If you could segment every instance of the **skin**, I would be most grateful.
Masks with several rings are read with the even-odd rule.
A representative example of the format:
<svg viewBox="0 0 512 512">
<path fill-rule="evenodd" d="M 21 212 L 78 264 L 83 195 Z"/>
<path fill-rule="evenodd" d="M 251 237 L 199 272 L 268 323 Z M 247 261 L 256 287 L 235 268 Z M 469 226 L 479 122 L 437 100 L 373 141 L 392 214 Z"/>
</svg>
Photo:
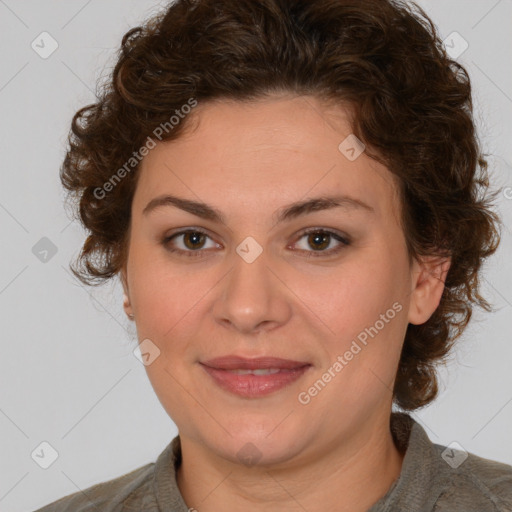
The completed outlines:
<svg viewBox="0 0 512 512">
<path fill-rule="evenodd" d="M 139 341 L 149 338 L 160 350 L 160 355 L 145 369 L 158 398 L 179 429 L 184 459 L 176 478 L 187 505 L 203 512 L 223 510 L 366 511 L 386 493 L 401 471 L 403 457 L 394 444 L 389 427 L 393 384 L 407 325 L 425 323 L 439 305 L 450 260 L 431 258 L 410 263 L 400 223 L 396 184 L 390 171 L 363 153 L 350 162 L 337 147 L 352 132 L 347 110 L 340 106 L 329 106 L 312 96 L 283 96 L 270 96 L 254 102 L 215 101 L 197 105 L 191 127 L 177 140 L 158 144 L 143 160 L 133 201 L 127 262 L 121 273 L 125 294 L 125 312 L 135 318 Z M 221 390 L 197 362 L 230 354 L 248 357 L 271 356 L 309 362 L 313 365 L 296 383 L 263 398 L 242 398 Z M 374 324 L 396 301 L 403 307 L 308 404 L 299 403 L 298 394 L 309 389 L 346 352 L 357 335 Z M 302 199 L 341 193 L 364 202 L 374 210 L 327 208 L 276 225 L 276 214 L 287 205 Z M 226 224 L 211 222 L 167 204 L 143 215 L 144 206 L 163 193 L 210 204 L 224 214 Z M 351 238 L 347 246 L 332 237 L 323 245 L 300 232 L 309 227 L 332 231 Z M 247 263 L 235 250 L 250 235 L 263 250 L 253 263 Z M 244 465 L 236 455 L 248 442 L 257 447 L 260 458 L 254 465 Z M 184 229 L 201 228 L 209 235 L 200 240 L 181 235 L 164 244 L 164 238 Z M 199 253 L 199 258 L 169 252 L 168 247 Z"/>
</svg>

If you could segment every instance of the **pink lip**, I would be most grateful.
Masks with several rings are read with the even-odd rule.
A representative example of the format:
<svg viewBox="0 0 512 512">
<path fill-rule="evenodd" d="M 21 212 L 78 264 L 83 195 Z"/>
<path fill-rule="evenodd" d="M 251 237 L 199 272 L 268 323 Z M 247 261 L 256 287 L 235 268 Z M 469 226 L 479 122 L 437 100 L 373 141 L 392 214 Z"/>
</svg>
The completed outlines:
<svg viewBox="0 0 512 512">
<path fill-rule="evenodd" d="M 312 365 L 308 363 L 271 357 L 264 357 L 248 359 L 236 356 L 225 356 L 200 363 L 205 370 L 222 389 L 246 398 L 256 398 L 265 396 L 275 392 L 291 384 L 301 377 Z M 230 370 L 255 370 L 257 369 L 278 369 L 280 372 L 264 375 L 256 375 L 250 374 L 240 375 L 230 372 Z"/>
</svg>

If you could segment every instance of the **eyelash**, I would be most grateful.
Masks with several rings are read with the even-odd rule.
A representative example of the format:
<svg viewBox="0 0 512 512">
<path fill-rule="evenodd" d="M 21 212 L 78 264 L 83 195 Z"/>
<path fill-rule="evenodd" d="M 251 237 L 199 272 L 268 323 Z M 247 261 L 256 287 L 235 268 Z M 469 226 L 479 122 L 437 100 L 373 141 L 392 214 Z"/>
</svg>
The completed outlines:
<svg viewBox="0 0 512 512">
<path fill-rule="evenodd" d="M 320 228 L 308 228 L 299 234 L 296 243 L 305 236 L 311 234 L 323 234 L 329 235 L 342 244 L 336 248 L 328 250 L 312 251 L 298 250 L 310 253 L 305 257 L 325 257 L 334 255 L 341 251 L 345 247 L 350 245 L 350 240 L 333 231 Z M 195 250 L 183 250 L 170 247 L 170 242 L 175 238 L 186 234 L 195 233 L 204 235 L 211 239 L 206 232 L 199 228 L 195 229 L 189 229 L 178 232 L 166 237 L 162 240 L 162 244 L 170 253 L 177 253 L 186 257 L 201 257 L 204 250 L 200 249 Z"/>
</svg>

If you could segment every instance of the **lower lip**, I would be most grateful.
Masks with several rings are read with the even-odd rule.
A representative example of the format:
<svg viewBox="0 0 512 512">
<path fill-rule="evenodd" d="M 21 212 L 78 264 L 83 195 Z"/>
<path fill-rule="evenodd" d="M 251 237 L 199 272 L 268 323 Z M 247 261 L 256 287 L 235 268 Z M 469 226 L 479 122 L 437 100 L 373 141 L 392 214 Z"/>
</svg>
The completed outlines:
<svg viewBox="0 0 512 512">
<path fill-rule="evenodd" d="M 254 374 L 238 375 L 226 370 L 217 369 L 202 365 L 205 370 L 222 389 L 242 397 L 249 398 L 256 398 L 268 395 L 278 391 L 298 380 L 312 366 L 309 365 L 294 369 L 282 370 L 278 373 L 263 375 L 252 375 Z"/>
</svg>

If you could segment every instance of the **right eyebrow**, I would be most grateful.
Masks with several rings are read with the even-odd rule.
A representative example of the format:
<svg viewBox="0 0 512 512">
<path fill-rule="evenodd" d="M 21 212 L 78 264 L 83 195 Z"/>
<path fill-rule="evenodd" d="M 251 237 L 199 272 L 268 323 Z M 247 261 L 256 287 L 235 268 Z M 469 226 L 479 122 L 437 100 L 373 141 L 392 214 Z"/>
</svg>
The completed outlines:
<svg viewBox="0 0 512 512">
<path fill-rule="evenodd" d="M 143 215 L 146 215 L 158 208 L 165 206 L 173 206 L 204 219 L 219 223 L 225 224 L 225 219 L 221 212 L 215 208 L 205 203 L 187 199 L 181 198 L 171 195 L 165 195 L 154 198 L 150 201 L 143 210 Z"/>
</svg>

